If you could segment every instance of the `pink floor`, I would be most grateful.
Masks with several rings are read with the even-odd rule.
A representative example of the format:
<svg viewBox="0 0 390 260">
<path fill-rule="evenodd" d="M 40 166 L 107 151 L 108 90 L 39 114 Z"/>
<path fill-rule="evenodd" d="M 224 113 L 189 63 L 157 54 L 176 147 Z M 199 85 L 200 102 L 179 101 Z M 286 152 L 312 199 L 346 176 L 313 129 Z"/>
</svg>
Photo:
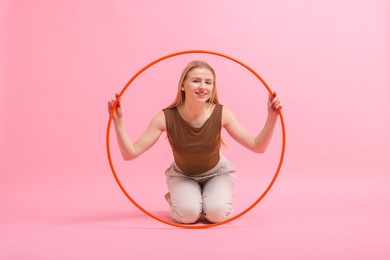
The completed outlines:
<svg viewBox="0 0 390 260">
<path fill-rule="evenodd" d="M 1 200 L 0 237 L 0 259 L 248 259 L 390 259 L 390 250 L 388 244 L 390 237 L 389 185 L 384 183 L 366 180 L 299 180 L 286 176 L 281 176 L 274 188 L 256 208 L 242 217 L 225 225 L 208 229 L 194 230 L 182 229 L 165 225 L 150 218 L 133 206 L 121 193 L 109 175 L 104 182 L 54 183 L 55 187 L 45 183 L 29 186 L 23 186 L 24 194 L 20 196 L 17 191 L 2 186 L 1 193 L 8 189 L 8 193 Z M 163 219 L 169 220 L 165 203 L 161 203 L 154 208 L 152 212 Z"/>
</svg>

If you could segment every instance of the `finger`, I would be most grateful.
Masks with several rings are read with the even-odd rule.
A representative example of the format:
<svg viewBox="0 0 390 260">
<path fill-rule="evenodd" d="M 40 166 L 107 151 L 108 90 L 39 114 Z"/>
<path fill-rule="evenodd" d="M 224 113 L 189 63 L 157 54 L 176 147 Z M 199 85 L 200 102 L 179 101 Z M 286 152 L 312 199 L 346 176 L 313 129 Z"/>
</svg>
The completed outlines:
<svg viewBox="0 0 390 260">
<path fill-rule="evenodd" d="M 272 101 L 277 97 L 277 96 L 276 92 L 272 92 L 274 93 L 269 93 L 269 100 Z"/>
<path fill-rule="evenodd" d="M 283 103 L 279 102 L 276 104 L 274 105 L 276 106 L 274 106 L 276 110 L 281 109 L 283 107 Z"/>
<path fill-rule="evenodd" d="M 118 102 L 117 106 L 120 107 L 121 105 L 121 96 L 120 98 L 119 94 L 115 93 L 117 94 L 115 94 L 116 100 L 114 100 Z"/>
<path fill-rule="evenodd" d="M 112 99 L 110 102 L 111 110 L 115 105 L 116 100 Z M 116 107 L 117 107 L 118 109 L 119 105 L 118 103 Z"/>
</svg>

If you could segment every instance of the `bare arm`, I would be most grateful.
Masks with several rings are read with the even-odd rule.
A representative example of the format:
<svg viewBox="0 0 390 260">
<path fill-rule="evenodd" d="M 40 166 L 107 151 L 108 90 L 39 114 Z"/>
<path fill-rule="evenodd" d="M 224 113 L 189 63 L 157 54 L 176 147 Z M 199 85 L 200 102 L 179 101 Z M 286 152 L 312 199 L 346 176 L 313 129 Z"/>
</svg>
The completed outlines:
<svg viewBox="0 0 390 260">
<path fill-rule="evenodd" d="M 161 111 L 156 115 L 154 116 L 146 130 L 139 138 L 136 142 L 132 142 L 127 133 L 124 122 L 123 109 L 121 102 L 119 101 L 115 112 L 113 116 L 113 121 L 118 144 L 121 153 L 124 160 L 133 160 L 153 146 L 156 143 L 163 131 L 165 131 L 165 117 L 163 111 Z M 108 102 L 108 110 L 110 114 L 116 100 L 112 100 Z"/>
<path fill-rule="evenodd" d="M 278 111 L 283 105 L 276 96 L 273 100 L 270 96 L 268 102 L 268 114 L 267 119 L 264 126 L 260 132 L 257 136 L 255 136 L 248 132 L 238 121 L 233 113 L 228 109 L 224 106 L 222 124 L 232 138 L 239 143 L 248 149 L 252 151 L 257 153 L 261 153 L 265 152 L 272 137 L 275 126 L 277 121 L 278 115 L 277 109 Z"/>
</svg>

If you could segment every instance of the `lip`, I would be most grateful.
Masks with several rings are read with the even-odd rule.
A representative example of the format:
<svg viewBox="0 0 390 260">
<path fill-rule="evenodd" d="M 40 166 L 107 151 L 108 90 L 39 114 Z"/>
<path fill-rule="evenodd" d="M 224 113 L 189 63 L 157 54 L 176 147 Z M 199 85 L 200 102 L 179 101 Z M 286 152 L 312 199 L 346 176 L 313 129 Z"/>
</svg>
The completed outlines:
<svg viewBox="0 0 390 260">
<path fill-rule="evenodd" d="M 205 92 L 195 92 L 196 96 L 201 97 L 206 97 L 207 95 L 207 93 Z"/>
</svg>

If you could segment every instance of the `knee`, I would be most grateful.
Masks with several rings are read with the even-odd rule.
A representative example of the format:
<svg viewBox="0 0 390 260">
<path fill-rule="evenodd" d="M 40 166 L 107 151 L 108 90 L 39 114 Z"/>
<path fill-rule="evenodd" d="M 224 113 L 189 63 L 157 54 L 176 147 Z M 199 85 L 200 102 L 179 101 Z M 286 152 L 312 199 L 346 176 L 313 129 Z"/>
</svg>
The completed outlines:
<svg viewBox="0 0 390 260">
<path fill-rule="evenodd" d="M 196 222 L 199 218 L 202 212 L 202 208 L 201 204 L 195 205 L 190 205 L 186 204 L 182 205 L 174 205 L 174 203 L 171 207 L 171 212 L 172 218 L 176 221 L 180 223 L 187 224 L 191 224 Z"/>
<path fill-rule="evenodd" d="M 231 216 L 233 210 L 232 203 L 228 202 L 230 203 L 205 203 L 204 208 L 204 215 L 207 219 L 209 221 L 213 223 L 215 223 L 223 221 L 227 219 Z"/>
</svg>

